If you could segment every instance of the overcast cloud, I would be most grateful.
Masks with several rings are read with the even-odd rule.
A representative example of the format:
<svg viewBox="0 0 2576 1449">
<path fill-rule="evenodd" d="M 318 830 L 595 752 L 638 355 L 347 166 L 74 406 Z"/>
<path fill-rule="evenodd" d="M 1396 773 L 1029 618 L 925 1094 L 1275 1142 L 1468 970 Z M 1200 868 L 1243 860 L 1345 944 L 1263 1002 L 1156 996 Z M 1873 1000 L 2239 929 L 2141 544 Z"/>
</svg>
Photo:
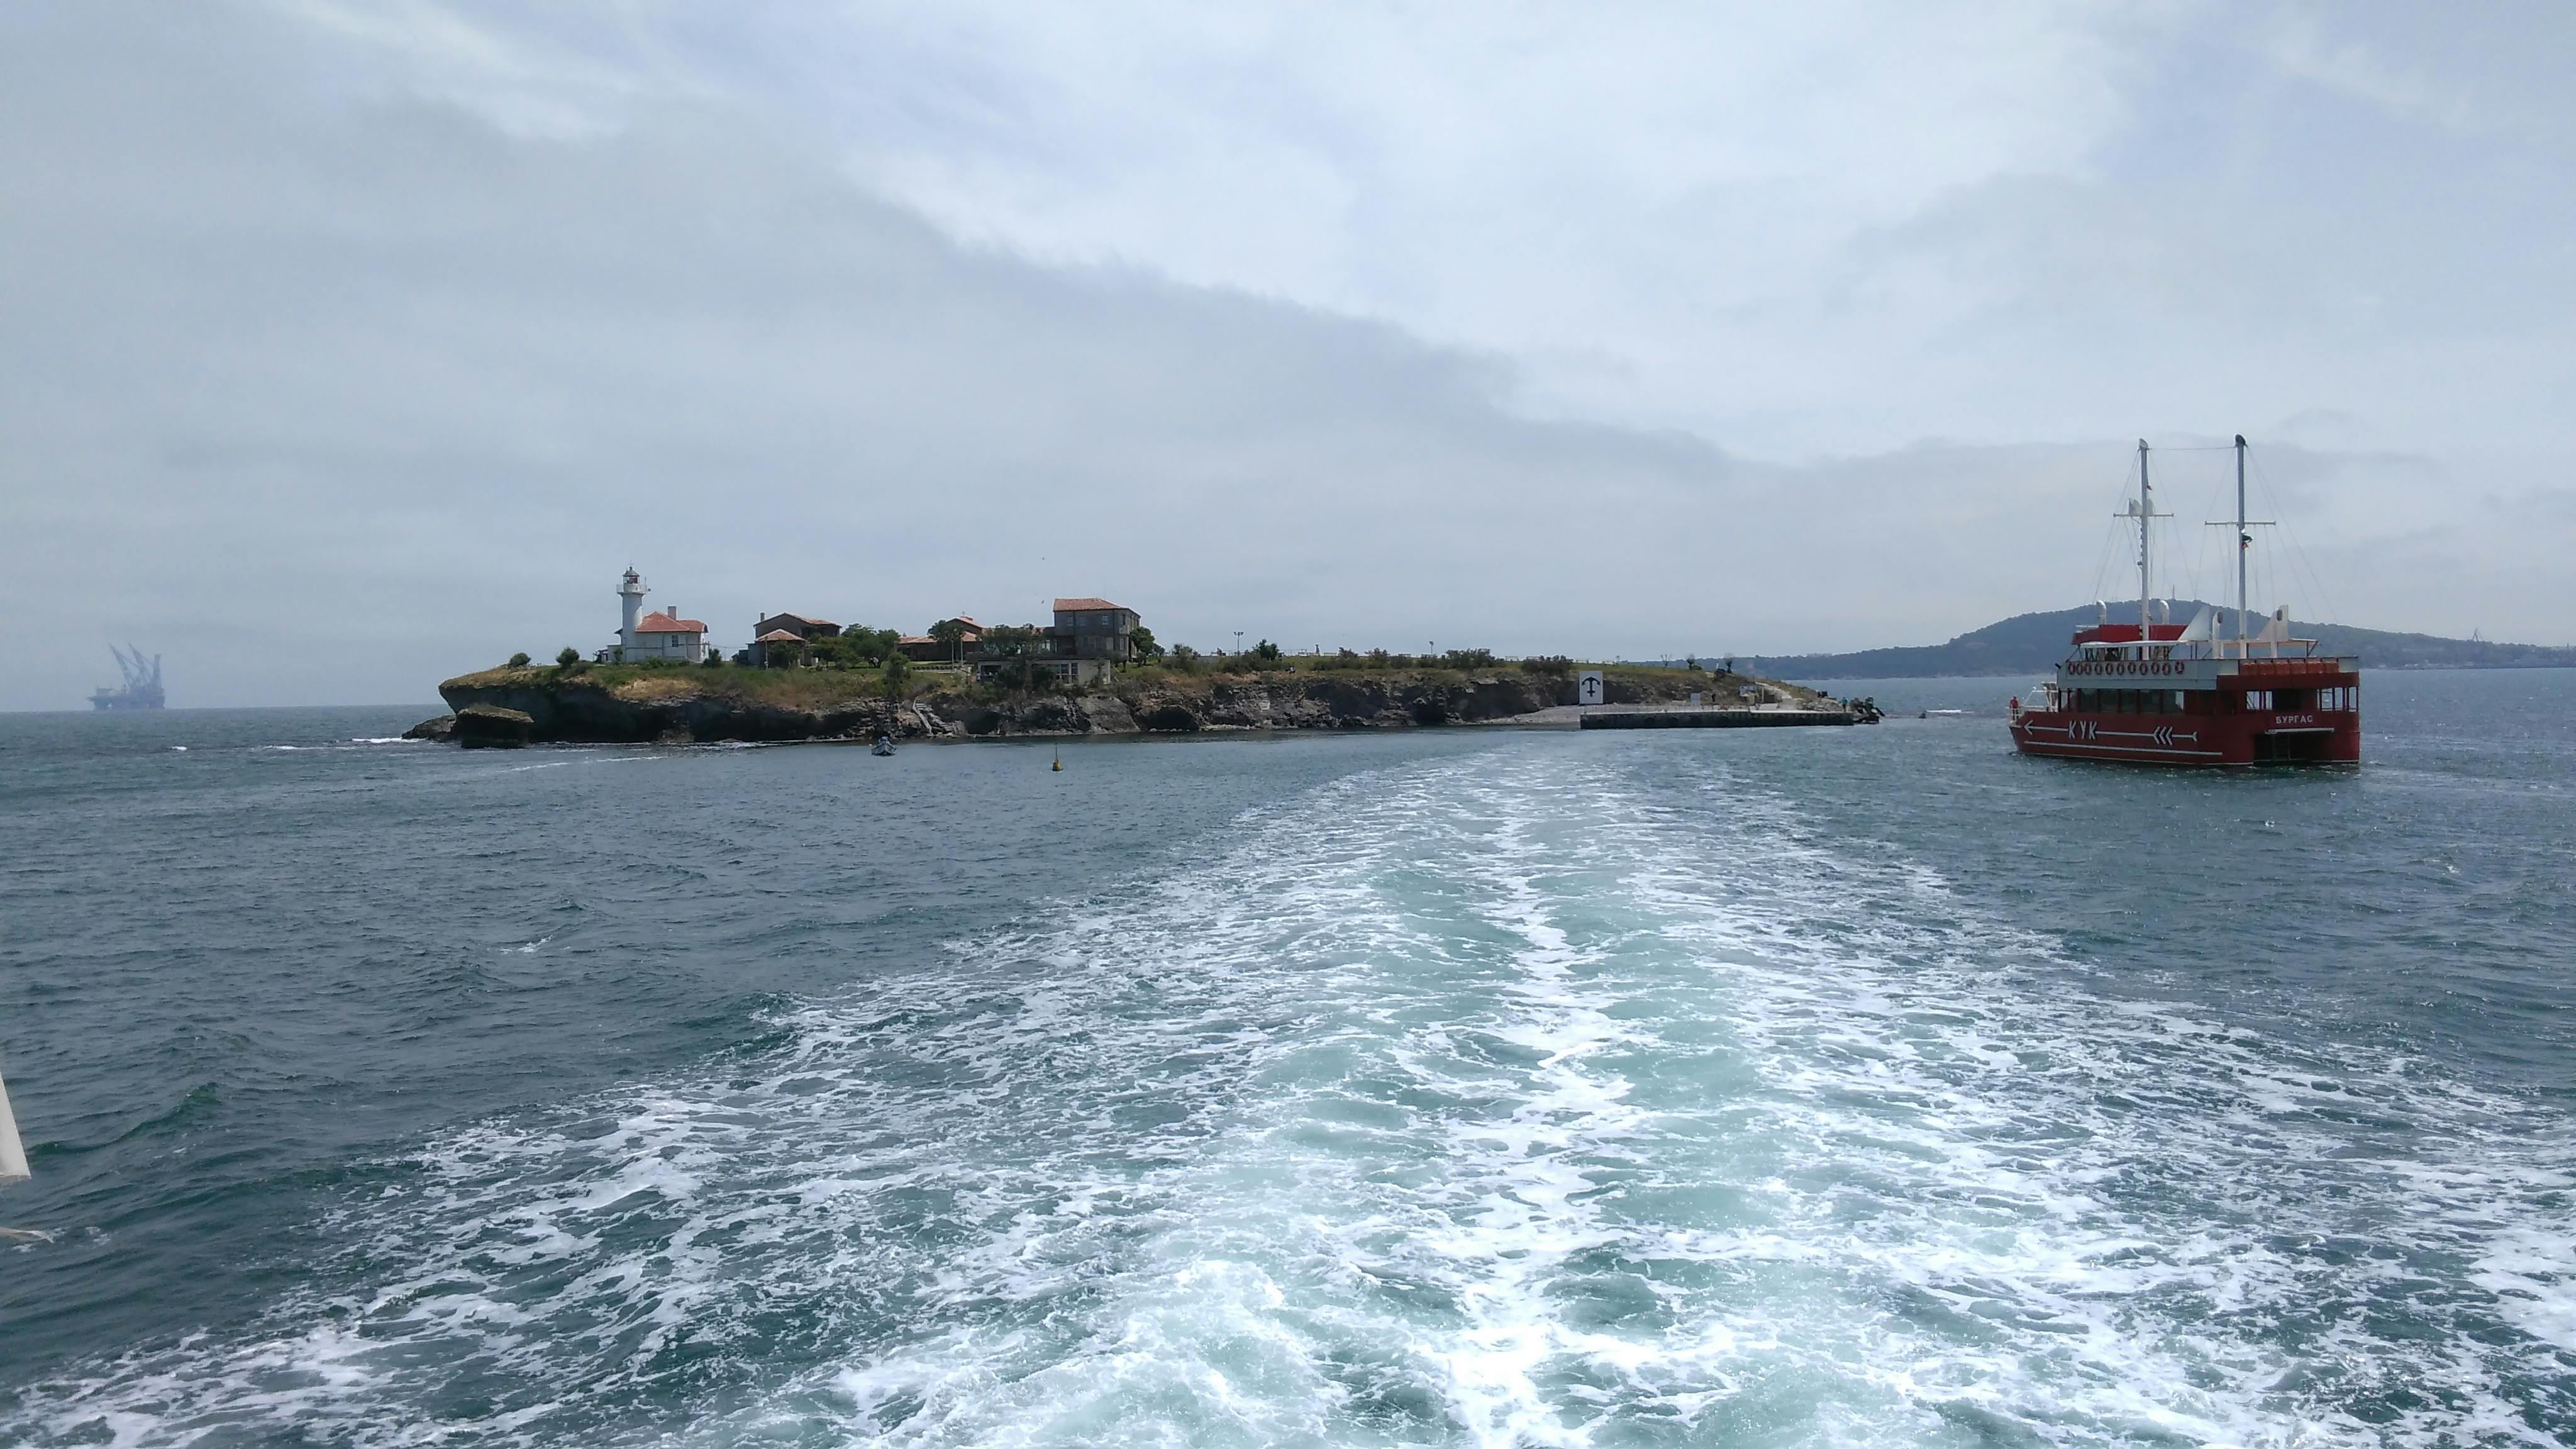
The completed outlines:
<svg viewBox="0 0 2576 1449">
<path fill-rule="evenodd" d="M 760 608 L 919 629 L 944 612 L 1026 620 L 1050 593 L 1104 593 L 1141 610 L 1166 640 L 1649 654 L 1910 644 L 2107 590 L 2104 539 L 2136 435 L 2163 446 L 2181 589 L 2216 587 L 2206 536 L 2225 455 L 2181 451 L 2243 429 L 2306 561 L 2285 601 L 2350 623 L 2563 642 L 2575 638 L 2576 130 L 2563 97 L 2575 33 L 2564 8 L 2352 9 L 1800 6 L 1759 18 L 1703 7 L 768 6 L 343 5 L 0 5 L 0 592 L 21 643 L 0 708 L 66 708 L 111 674 L 112 638 L 168 653 L 174 704 L 427 700 L 437 679 L 508 655 L 607 642 L 624 565 L 736 645 Z"/>
</svg>

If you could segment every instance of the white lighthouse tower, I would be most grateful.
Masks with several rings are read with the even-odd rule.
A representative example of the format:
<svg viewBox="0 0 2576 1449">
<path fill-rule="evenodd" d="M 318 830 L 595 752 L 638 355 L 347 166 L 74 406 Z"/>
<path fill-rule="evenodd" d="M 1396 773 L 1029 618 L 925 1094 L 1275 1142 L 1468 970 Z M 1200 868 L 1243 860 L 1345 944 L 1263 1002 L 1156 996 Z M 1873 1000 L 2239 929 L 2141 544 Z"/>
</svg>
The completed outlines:
<svg viewBox="0 0 2576 1449">
<path fill-rule="evenodd" d="M 631 564 L 624 574 L 617 593 L 622 603 L 622 622 L 619 634 L 619 656 L 621 660 L 637 658 L 640 652 L 640 642 L 637 632 L 641 602 L 648 590 Z"/>
</svg>

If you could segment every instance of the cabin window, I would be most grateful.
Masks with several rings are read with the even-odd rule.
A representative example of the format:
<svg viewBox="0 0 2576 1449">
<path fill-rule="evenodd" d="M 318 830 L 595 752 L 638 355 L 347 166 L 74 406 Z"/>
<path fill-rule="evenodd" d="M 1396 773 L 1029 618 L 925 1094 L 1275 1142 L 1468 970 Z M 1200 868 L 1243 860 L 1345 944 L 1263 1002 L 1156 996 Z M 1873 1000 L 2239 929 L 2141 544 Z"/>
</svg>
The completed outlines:
<svg viewBox="0 0 2576 1449">
<path fill-rule="evenodd" d="M 2267 711 L 2273 708 L 2271 690 L 2249 690 L 2244 694 L 2245 708 L 2250 711 Z"/>
</svg>

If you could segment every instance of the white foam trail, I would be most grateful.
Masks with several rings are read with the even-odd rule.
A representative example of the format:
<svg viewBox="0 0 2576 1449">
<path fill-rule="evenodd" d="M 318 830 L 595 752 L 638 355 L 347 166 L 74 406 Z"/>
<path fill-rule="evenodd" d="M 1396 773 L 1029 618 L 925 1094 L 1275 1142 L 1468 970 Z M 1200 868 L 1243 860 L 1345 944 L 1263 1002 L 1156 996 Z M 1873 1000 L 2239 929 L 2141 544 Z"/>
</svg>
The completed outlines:
<svg viewBox="0 0 2576 1449">
<path fill-rule="evenodd" d="M 2355 1060 L 2227 1027 L 2198 1010 L 2106 998 L 2045 938 L 1979 917 L 1918 864 L 1819 837 L 1790 803 L 1718 771 L 1650 794 L 1559 740 L 1347 780 L 1267 819 L 1218 861 L 1109 895 L 1027 935 L 964 943 L 911 978 L 786 1013 L 787 1045 L 531 1121 L 495 1122 L 428 1146 L 383 1196 L 349 1202 L 332 1226 L 348 1247 L 251 1342 L 154 1348 L 38 1387 L 16 1422 L 34 1442 L 175 1443 L 209 1432 L 363 1443 L 810 1440 L 930 1445 L 2044 1441 L 2048 1443 L 2549 1442 L 2530 1417 L 2564 1403 L 2569 1165 L 2565 1126 L 2406 1062 Z"/>
</svg>

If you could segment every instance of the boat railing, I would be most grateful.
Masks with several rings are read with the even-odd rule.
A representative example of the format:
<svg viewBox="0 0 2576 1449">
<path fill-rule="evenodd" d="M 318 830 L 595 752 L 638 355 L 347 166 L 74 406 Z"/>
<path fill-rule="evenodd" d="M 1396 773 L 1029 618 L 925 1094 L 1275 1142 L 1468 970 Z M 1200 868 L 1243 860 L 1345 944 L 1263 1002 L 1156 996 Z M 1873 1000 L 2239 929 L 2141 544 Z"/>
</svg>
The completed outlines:
<svg viewBox="0 0 2576 1449">
<path fill-rule="evenodd" d="M 2315 657 L 2321 641 L 2311 638 L 2287 638 L 2282 640 L 2234 639 L 2177 641 L 2149 646 L 2144 657 L 2162 660 L 2240 660 L 2262 663 L 2277 661 L 2289 662 Z"/>
</svg>

